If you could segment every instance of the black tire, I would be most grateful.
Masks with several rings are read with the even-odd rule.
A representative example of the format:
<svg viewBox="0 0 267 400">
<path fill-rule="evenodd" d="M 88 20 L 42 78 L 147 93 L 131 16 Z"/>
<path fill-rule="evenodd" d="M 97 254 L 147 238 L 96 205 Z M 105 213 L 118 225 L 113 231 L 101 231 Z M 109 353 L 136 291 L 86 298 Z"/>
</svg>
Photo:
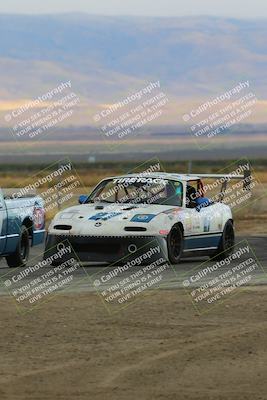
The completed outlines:
<svg viewBox="0 0 267 400">
<path fill-rule="evenodd" d="M 19 267 L 25 267 L 28 261 L 29 255 L 30 246 L 29 233 L 27 229 L 23 224 L 22 226 L 18 243 L 17 247 L 15 252 L 10 255 L 6 257 L 6 259 L 8 266 L 12 268 Z"/>
<path fill-rule="evenodd" d="M 169 262 L 172 264 L 178 264 L 180 260 L 183 250 L 184 244 L 183 233 L 179 225 L 174 225 L 168 235 L 167 240 L 168 254 Z"/>
<path fill-rule="evenodd" d="M 224 259 L 228 257 L 233 251 L 235 243 L 235 235 L 233 223 L 231 220 L 228 220 L 225 225 L 223 233 L 220 242 L 219 246 L 217 250 L 212 258 L 214 258 L 219 261 Z"/>
</svg>

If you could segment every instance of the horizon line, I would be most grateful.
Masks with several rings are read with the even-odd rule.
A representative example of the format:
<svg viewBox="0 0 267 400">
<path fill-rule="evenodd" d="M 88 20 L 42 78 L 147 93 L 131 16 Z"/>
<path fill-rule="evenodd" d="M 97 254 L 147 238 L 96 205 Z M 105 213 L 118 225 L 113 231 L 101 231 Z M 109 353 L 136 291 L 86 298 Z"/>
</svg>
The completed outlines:
<svg viewBox="0 0 267 400">
<path fill-rule="evenodd" d="M 254 16 L 252 17 L 223 15 L 203 14 L 195 14 L 173 15 L 162 15 L 152 15 L 130 14 L 109 14 L 91 13 L 83 11 L 72 11 L 60 12 L 62 11 L 50 12 L 31 13 L 25 12 L 0 12 L 0 16 L 7 16 L 36 17 L 45 16 L 49 17 L 54 16 L 85 16 L 92 17 L 115 18 L 137 18 L 160 19 L 173 19 L 197 18 L 224 19 L 239 20 L 246 21 L 263 21 L 267 19 L 267 16 Z"/>
</svg>

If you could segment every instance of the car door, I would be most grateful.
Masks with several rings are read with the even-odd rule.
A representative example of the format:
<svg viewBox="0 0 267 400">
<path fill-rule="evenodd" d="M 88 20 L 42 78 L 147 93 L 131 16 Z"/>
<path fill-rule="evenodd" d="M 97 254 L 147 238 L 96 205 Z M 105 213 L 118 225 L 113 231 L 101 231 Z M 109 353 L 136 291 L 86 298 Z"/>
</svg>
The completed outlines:
<svg viewBox="0 0 267 400">
<path fill-rule="evenodd" d="M 210 205 L 207 207 L 202 207 L 199 212 L 200 216 L 201 224 L 201 231 L 205 234 L 213 233 L 221 231 L 222 223 L 222 215 L 220 212 L 218 203 L 213 203 L 215 204 Z"/>
<path fill-rule="evenodd" d="M 202 227 L 203 223 L 202 219 L 203 216 L 198 212 L 197 212 L 196 208 L 186 208 L 186 212 L 185 214 L 184 221 L 185 231 L 187 235 L 192 235 L 201 234 L 202 232 Z"/>
<path fill-rule="evenodd" d="M 198 180 L 193 180 L 191 181 L 185 182 L 184 189 L 184 202 L 186 210 L 185 217 L 185 229 L 186 235 L 194 235 L 201 234 L 202 232 L 203 221 L 203 217 L 200 212 L 197 211 L 196 206 L 196 197 L 195 193 L 197 190 Z M 188 190 L 189 186 L 193 191 L 189 192 Z"/>
<path fill-rule="evenodd" d="M 6 209 L 4 199 L 1 190 L 0 191 L 0 254 L 2 254 L 4 252 L 6 244 Z"/>
<path fill-rule="evenodd" d="M 197 189 L 197 181 L 189 181 L 190 188 L 195 190 L 191 190 L 191 195 L 187 192 L 186 198 L 185 200 L 186 204 L 185 233 L 186 245 L 186 249 L 213 249 L 217 248 L 221 233 L 219 231 L 221 215 L 216 204 L 205 207 L 198 208 L 195 201 L 196 197 L 194 194 Z M 188 182 L 187 185 L 188 188 Z"/>
</svg>

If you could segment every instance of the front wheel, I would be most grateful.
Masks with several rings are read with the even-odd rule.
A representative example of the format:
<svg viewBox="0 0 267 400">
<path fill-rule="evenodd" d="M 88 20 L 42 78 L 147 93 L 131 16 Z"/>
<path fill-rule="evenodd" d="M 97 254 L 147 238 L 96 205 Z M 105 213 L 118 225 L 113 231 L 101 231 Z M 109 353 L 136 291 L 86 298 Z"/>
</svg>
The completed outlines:
<svg viewBox="0 0 267 400">
<path fill-rule="evenodd" d="M 169 234 L 167 238 L 168 253 L 168 257 L 171 264 L 178 264 L 180 260 L 183 250 L 183 234 L 181 229 L 179 225 L 174 225 Z"/>
<path fill-rule="evenodd" d="M 21 267 L 25 267 L 28 261 L 29 255 L 30 245 L 29 234 L 27 229 L 23 224 L 22 226 L 18 243 L 17 247 L 14 253 L 13 253 L 6 257 L 6 260 L 9 267 L 13 268 L 21 266 Z"/>
<path fill-rule="evenodd" d="M 233 223 L 231 220 L 228 220 L 225 225 L 223 233 L 220 242 L 220 244 L 214 256 L 215 260 L 222 260 L 228 257 L 233 251 L 235 243 L 235 235 Z"/>
</svg>

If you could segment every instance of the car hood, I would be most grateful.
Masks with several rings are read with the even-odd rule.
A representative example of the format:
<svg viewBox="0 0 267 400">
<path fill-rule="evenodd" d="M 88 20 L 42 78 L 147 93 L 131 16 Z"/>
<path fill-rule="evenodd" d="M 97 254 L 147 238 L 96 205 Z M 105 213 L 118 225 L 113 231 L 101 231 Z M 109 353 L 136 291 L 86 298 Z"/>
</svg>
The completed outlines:
<svg viewBox="0 0 267 400">
<path fill-rule="evenodd" d="M 147 228 L 146 230 L 147 234 L 151 234 L 152 230 L 158 233 L 158 229 L 155 230 L 155 224 L 158 225 L 160 218 L 165 219 L 169 210 L 179 209 L 179 207 L 160 205 L 140 204 L 142 205 L 128 204 L 121 205 L 117 204 L 98 203 L 96 204 L 85 204 L 71 207 L 57 214 L 49 227 L 49 231 L 58 234 L 62 234 L 62 230 L 71 234 L 82 235 L 125 235 L 128 233 L 124 231 L 125 227 L 138 226 Z"/>
</svg>

